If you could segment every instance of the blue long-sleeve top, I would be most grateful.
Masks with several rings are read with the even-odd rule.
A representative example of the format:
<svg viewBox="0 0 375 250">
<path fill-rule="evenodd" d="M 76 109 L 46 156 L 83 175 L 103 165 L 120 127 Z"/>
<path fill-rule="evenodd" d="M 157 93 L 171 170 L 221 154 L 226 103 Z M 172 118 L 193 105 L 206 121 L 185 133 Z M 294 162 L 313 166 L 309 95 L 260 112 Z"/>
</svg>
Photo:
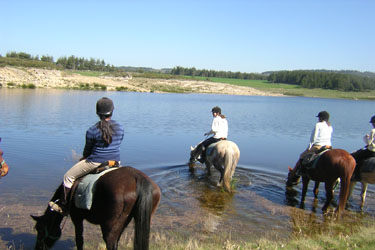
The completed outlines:
<svg viewBox="0 0 375 250">
<path fill-rule="evenodd" d="M 102 138 L 102 134 L 98 127 L 98 123 L 92 126 L 87 130 L 86 135 L 86 141 L 83 153 L 84 158 L 89 161 L 95 162 L 102 163 L 109 160 L 120 161 L 120 146 L 124 136 L 124 129 L 120 124 L 113 120 L 109 120 L 114 131 L 111 144 L 107 145 Z"/>
</svg>

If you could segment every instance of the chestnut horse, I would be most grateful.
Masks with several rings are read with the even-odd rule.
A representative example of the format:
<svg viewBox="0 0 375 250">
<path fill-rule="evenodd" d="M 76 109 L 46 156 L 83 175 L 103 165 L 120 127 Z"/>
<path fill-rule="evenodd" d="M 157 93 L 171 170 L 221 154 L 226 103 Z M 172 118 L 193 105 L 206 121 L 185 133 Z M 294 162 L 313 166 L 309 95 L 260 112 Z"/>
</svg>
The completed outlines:
<svg viewBox="0 0 375 250">
<path fill-rule="evenodd" d="M 3 152 L 0 148 L 0 178 L 6 176 L 8 174 L 9 168 L 4 159 L 3 158 Z M 0 143 L 1 141 L 1 136 L 0 138 Z"/>
<path fill-rule="evenodd" d="M 317 160 L 315 168 L 307 170 L 307 173 L 302 175 L 303 188 L 302 189 L 301 204 L 303 206 L 310 179 L 316 182 L 325 182 L 326 201 L 322 209 L 325 213 L 333 197 L 333 189 L 337 179 L 340 178 L 341 182 L 339 198 L 339 205 L 336 210 L 339 215 L 344 210 L 346 202 L 348 198 L 350 182 L 351 177 L 354 171 L 356 163 L 354 158 L 346 151 L 342 149 L 331 149 L 322 154 Z M 297 184 L 300 176 L 296 174 L 297 170 L 296 167 L 293 169 L 289 168 L 289 171 L 286 184 L 288 188 Z"/>
<path fill-rule="evenodd" d="M 77 249 L 83 250 L 83 220 L 85 219 L 91 223 L 100 225 L 104 241 L 108 250 L 118 249 L 118 242 L 123 231 L 134 217 L 135 227 L 134 249 L 149 249 L 150 226 L 151 218 L 155 211 L 159 203 L 161 196 L 161 192 L 158 186 L 144 173 L 132 167 L 121 167 L 117 169 L 109 172 L 99 178 L 96 184 L 92 205 L 90 210 L 76 208 L 74 202 L 71 202 L 70 215 L 75 228 L 75 238 Z M 60 225 L 64 217 L 60 213 L 53 211 L 48 206 L 43 216 L 31 216 L 36 222 L 37 237 L 35 249 L 50 249 L 61 236 L 61 230 Z M 63 187 L 61 184 L 53 196 L 51 201 L 58 199 L 63 191 Z"/>
<path fill-rule="evenodd" d="M 361 182 L 362 187 L 361 190 L 361 203 L 360 207 L 362 211 L 363 209 L 366 197 L 368 184 L 375 184 L 375 157 L 371 157 L 371 158 L 364 160 L 361 164 L 359 171 L 359 180 L 351 180 L 349 196 L 350 197 L 354 188 L 355 184 L 356 186 L 357 181 Z"/>
<path fill-rule="evenodd" d="M 240 155 L 240 151 L 238 147 L 234 142 L 226 140 L 222 140 L 212 144 L 207 148 L 206 153 L 205 163 L 208 175 L 211 175 L 211 171 L 210 169 L 212 165 L 220 172 L 220 179 L 217 186 L 221 187 L 223 186 L 225 190 L 229 192 L 232 191 L 231 184 L 232 177 L 235 171 Z M 191 172 L 193 169 L 193 164 L 196 160 L 196 148 L 191 147 L 191 152 L 190 156 L 189 165 Z"/>
</svg>

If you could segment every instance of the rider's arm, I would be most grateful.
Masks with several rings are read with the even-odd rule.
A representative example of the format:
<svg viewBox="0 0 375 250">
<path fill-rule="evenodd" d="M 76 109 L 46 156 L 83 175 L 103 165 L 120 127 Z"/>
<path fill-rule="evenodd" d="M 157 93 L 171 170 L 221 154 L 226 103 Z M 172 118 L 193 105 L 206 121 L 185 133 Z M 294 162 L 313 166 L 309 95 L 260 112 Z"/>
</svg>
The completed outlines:
<svg viewBox="0 0 375 250">
<path fill-rule="evenodd" d="M 94 146 L 95 140 L 94 141 L 94 136 L 89 129 L 86 133 L 86 141 L 85 146 L 83 152 L 83 157 L 80 159 L 82 160 L 87 158 L 91 153 Z"/>
</svg>

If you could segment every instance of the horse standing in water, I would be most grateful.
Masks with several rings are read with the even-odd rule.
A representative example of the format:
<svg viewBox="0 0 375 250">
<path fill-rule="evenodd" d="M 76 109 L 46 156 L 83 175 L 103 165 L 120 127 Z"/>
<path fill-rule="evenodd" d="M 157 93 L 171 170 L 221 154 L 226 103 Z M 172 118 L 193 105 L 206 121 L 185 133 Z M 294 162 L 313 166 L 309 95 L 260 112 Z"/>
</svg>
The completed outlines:
<svg viewBox="0 0 375 250">
<path fill-rule="evenodd" d="M 9 168 L 4 159 L 3 158 L 3 152 L 0 148 L 0 178 L 6 176 L 8 174 Z M 0 138 L 0 143 L 1 141 L 1 136 Z"/>
<path fill-rule="evenodd" d="M 205 163 L 208 175 L 211 175 L 210 167 L 213 165 L 220 173 L 220 179 L 217 185 L 221 188 L 223 185 L 225 191 L 231 191 L 231 181 L 240 156 L 240 151 L 238 147 L 234 142 L 226 140 L 222 140 L 212 144 L 207 148 L 206 153 Z M 196 148 L 191 147 L 190 163 L 196 162 Z M 193 170 L 193 164 L 189 164 L 190 170 Z"/>
<path fill-rule="evenodd" d="M 365 160 L 361 163 L 359 175 L 359 180 L 351 180 L 349 196 L 348 198 L 350 197 L 355 186 L 357 182 L 357 181 L 361 182 L 362 187 L 361 190 L 361 203 L 360 207 L 362 211 L 363 209 L 366 197 L 368 184 L 375 184 L 375 157 L 371 157 L 371 158 Z"/>
<path fill-rule="evenodd" d="M 326 198 L 326 202 L 321 210 L 326 211 L 333 197 L 333 189 L 337 179 L 340 178 L 341 182 L 339 198 L 339 205 L 336 211 L 340 214 L 345 209 L 345 205 L 348 198 L 350 182 L 351 177 L 354 171 L 356 163 L 353 157 L 346 151 L 342 149 L 332 149 L 322 154 L 317 160 L 315 168 L 307 170 L 307 173 L 302 176 L 303 187 L 302 189 L 301 204 L 303 206 L 310 179 L 316 182 L 325 182 Z M 297 184 L 299 179 L 301 176 L 297 175 L 297 168 L 292 169 L 290 167 L 286 183 L 287 187 L 291 187 Z M 315 191 L 317 195 L 317 190 Z"/>
<path fill-rule="evenodd" d="M 151 218 L 155 211 L 159 203 L 161 196 L 161 192 L 158 186 L 146 175 L 142 172 L 132 167 L 121 167 L 117 169 L 107 173 L 99 178 L 96 184 L 92 205 L 90 210 L 82 209 L 76 207 L 73 201 L 71 202 L 70 215 L 75 228 L 75 237 L 77 249 L 83 250 L 83 220 L 85 219 L 91 223 L 100 225 L 104 241 L 108 250 L 113 250 L 118 248 L 118 242 L 123 231 L 134 217 L 135 227 L 134 249 L 149 249 L 149 242 Z M 53 211 L 48 206 L 43 216 L 31 216 L 36 222 L 37 237 L 35 249 L 50 249 L 61 236 L 61 230 L 60 225 L 64 217 L 60 213 Z M 51 199 L 53 201 L 59 198 L 64 187 L 61 184 Z"/>
</svg>

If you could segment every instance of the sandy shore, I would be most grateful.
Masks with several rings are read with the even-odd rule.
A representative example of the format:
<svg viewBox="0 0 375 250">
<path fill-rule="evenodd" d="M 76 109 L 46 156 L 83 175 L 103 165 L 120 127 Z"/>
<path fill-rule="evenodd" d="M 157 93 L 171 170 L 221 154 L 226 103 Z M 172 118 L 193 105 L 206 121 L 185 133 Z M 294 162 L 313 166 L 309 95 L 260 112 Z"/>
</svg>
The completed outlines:
<svg viewBox="0 0 375 250">
<path fill-rule="evenodd" d="M 32 84 L 39 88 L 81 88 L 84 86 L 94 89 L 104 85 L 108 91 L 118 90 L 134 92 L 155 92 L 160 93 L 171 92 L 194 93 L 221 94 L 236 95 L 269 96 L 277 96 L 278 94 L 269 93 L 248 87 L 238 86 L 222 83 L 216 83 L 204 81 L 184 80 L 170 79 L 172 80 L 131 77 L 130 78 L 101 76 L 97 77 L 85 76 L 68 71 L 53 70 L 34 68 L 8 67 L 2 67 L 0 70 L 0 84 L 4 87 L 13 87 L 25 84 L 26 85 Z"/>
</svg>

